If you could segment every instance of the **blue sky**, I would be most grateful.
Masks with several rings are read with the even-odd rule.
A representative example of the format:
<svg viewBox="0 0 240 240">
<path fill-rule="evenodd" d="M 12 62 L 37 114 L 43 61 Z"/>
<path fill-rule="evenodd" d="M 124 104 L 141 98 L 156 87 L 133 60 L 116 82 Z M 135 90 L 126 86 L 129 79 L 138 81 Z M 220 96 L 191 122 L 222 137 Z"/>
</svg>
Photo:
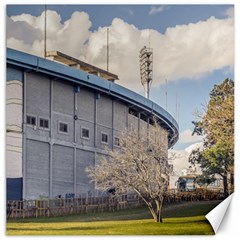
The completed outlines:
<svg viewBox="0 0 240 240">
<path fill-rule="evenodd" d="M 202 111 L 204 105 L 206 105 L 209 100 L 209 94 L 215 83 L 216 84 L 220 84 L 225 78 L 229 78 L 234 79 L 233 73 L 224 73 L 224 71 L 218 70 L 198 80 L 193 82 L 188 79 L 182 79 L 181 81 L 168 83 L 167 89 L 168 89 L 167 93 L 168 97 L 167 106 L 170 112 L 177 120 L 179 124 L 180 132 L 182 132 L 187 129 L 193 130 L 194 125 L 190 122 L 197 119 L 194 113 L 197 111 Z M 160 103 L 165 109 L 166 103 L 165 85 L 161 87 L 152 90 L 151 97 L 154 101 Z M 179 143 L 175 145 L 174 149 L 182 149 L 187 147 L 190 144 L 189 143 Z M 178 102 L 176 106 L 176 97 Z M 177 107 L 177 117 L 176 114 L 176 108 Z"/>
<path fill-rule="evenodd" d="M 70 18 L 74 11 L 84 11 L 88 13 L 93 23 L 92 30 L 96 30 L 100 26 L 110 25 L 113 18 L 117 17 L 126 21 L 130 24 L 133 24 L 140 29 L 148 28 L 150 27 L 164 33 L 166 28 L 178 25 L 191 23 L 195 23 L 201 20 L 205 20 L 211 16 L 214 16 L 221 19 L 226 17 L 225 14 L 226 11 L 231 5 L 93 5 L 48 5 L 47 8 L 56 11 L 61 14 L 62 22 Z M 37 16 L 41 14 L 44 9 L 43 5 L 16 5 L 7 7 L 7 15 L 9 16 L 27 13 Z M 159 8 L 159 7 L 163 6 L 162 10 L 153 14 L 149 14 L 153 7 Z"/>
<path fill-rule="evenodd" d="M 234 79 L 233 56 L 233 41 L 227 41 L 229 46 L 221 53 L 221 49 L 226 46 L 226 37 L 234 38 L 230 19 L 233 17 L 233 5 L 48 5 L 47 9 L 52 11 L 48 21 L 55 27 L 59 34 L 63 31 L 67 21 L 74 22 L 73 13 L 77 11 L 82 21 L 83 27 L 79 21 L 79 27 L 71 29 L 72 33 L 79 34 L 79 44 L 83 49 L 75 56 L 101 67 L 104 58 L 98 56 L 93 52 L 104 51 L 104 29 L 110 26 L 110 40 L 113 39 L 110 43 L 110 51 L 115 54 L 110 60 L 118 54 L 119 58 L 113 60 L 111 70 L 122 77 L 118 83 L 144 95 L 138 75 L 129 76 L 134 72 L 139 72 L 138 59 L 134 58 L 130 65 L 128 74 L 121 73 L 124 63 L 118 66 L 116 61 L 122 61 L 126 55 L 122 56 L 122 52 L 129 52 L 129 56 L 137 55 L 130 46 L 134 46 L 140 37 L 143 44 L 147 44 L 148 40 L 143 37 L 147 29 L 150 33 L 150 43 L 154 53 L 154 80 L 150 95 L 151 99 L 163 107 L 166 108 L 166 87 L 165 83 L 167 78 L 167 109 L 179 122 L 180 133 L 181 139 L 173 148 L 177 150 L 183 149 L 195 142 L 200 141 L 197 137 L 191 139 L 190 132 L 193 128 L 191 121 L 195 119 L 193 113 L 197 110 L 202 110 L 202 105 L 209 101 L 209 93 L 215 84 L 219 84 L 226 78 Z M 7 32 L 7 43 L 10 47 L 18 45 L 18 49 L 38 55 L 38 50 L 34 49 L 36 42 L 40 35 L 38 32 L 41 27 L 35 27 L 33 23 L 38 18 L 40 22 L 40 16 L 44 10 L 44 5 L 7 5 L 7 14 L 9 18 Z M 22 35 L 13 26 L 24 23 L 22 30 L 32 27 L 32 37 L 28 36 L 29 39 L 20 39 Z M 62 45 L 59 45 L 60 50 L 64 52 L 69 51 L 70 55 L 75 54 L 75 50 L 71 51 Z M 85 36 L 81 39 L 80 34 L 84 35 L 80 29 L 84 29 Z M 56 46 L 57 41 L 52 38 L 52 45 Z M 117 40 L 111 38 L 111 34 L 117 36 Z M 130 39 L 128 43 L 124 40 L 125 36 Z M 117 46 L 122 46 L 122 50 L 117 50 Z M 186 47 L 186 51 L 182 50 L 180 46 Z M 27 45 L 30 38 L 32 45 Z M 170 58 L 168 63 L 163 60 Z M 21 14 L 29 14 L 28 17 Z M 56 15 L 60 15 L 60 21 Z M 82 11 L 86 13 L 83 17 Z M 190 36 L 185 38 L 184 34 Z M 176 113 L 176 106 L 179 111 Z M 54 30 L 49 35 L 54 34 Z M 100 44 L 99 48 L 95 47 Z"/>
</svg>

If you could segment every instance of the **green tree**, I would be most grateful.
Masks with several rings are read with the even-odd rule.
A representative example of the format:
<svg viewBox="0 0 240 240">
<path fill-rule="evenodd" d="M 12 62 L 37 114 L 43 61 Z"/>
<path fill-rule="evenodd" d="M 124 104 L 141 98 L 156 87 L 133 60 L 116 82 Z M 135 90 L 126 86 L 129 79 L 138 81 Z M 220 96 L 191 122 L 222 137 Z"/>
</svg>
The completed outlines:
<svg viewBox="0 0 240 240">
<path fill-rule="evenodd" d="M 205 173 L 196 177 L 196 182 L 199 186 L 203 187 L 204 186 L 206 187 L 212 183 L 216 181 L 216 179 L 213 175 L 209 175 Z"/>
<path fill-rule="evenodd" d="M 195 127 L 193 134 L 204 134 L 204 144 L 203 149 L 199 149 L 195 150 L 190 154 L 189 161 L 192 163 L 199 163 L 205 176 L 210 175 L 217 174 L 221 176 L 223 180 L 224 189 L 224 193 L 225 197 L 228 196 L 228 177 L 230 174 L 233 179 L 234 169 L 234 82 L 230 79 L 226 79 L 219 85 L 215 85 L 210 94 L 210 100 L 207 106 L 206 110 L 203 115 L 197 115 L 200 117 L 200 121 L 194 122 Z"/>
</svg>

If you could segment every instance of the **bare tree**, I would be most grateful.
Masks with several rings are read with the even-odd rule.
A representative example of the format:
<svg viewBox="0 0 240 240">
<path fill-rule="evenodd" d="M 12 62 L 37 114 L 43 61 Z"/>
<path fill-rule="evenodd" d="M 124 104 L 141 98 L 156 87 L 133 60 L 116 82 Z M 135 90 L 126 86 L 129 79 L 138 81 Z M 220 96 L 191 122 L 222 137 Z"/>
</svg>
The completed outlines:
<svg viewBox="0 0 240 240">
<path fill-rule="evenodd" d="M 116 194 L 125 194 L 133 190 L 147 205 L 156 223 L 157 222 L 162 222 L 162 211 L 163 195 L 167 188 L 167 150 L 168 152 L 167 134 L 156 122 L 155 125 L 151 127 L 153 131 L 148 131 L 147 136 L 143 136 L 134 131 L 127 132 L 127 131 L 122 132 L 120 138 L 120 147 L 113 150 L 108 150 L 109 157 L 102 158 L 95 166 L 86 170 L 89 174 L 90 178 L 95 182 L 96 188 L 105 191 L 114 187 Z"/>
</svg>

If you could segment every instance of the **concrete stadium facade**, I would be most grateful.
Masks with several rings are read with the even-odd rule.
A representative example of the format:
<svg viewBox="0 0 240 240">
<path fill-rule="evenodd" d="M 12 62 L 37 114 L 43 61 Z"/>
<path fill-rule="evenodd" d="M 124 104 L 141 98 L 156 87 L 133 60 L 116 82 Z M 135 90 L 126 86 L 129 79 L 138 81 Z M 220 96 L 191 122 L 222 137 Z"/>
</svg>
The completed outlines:
<svg viewBox="0 0 240 240">
<path fill-rule="evenodd" d="M 93 183 L 89 183 L 85 168 L 96 164 L 102 155 L 106 154 L 105 147 L 114 148 L 118 147 L 119 134 L 122 130 L 132 128 L 137 129 L 140 134 L 150 134 L 153 129 L 151 118 L 156 116 L 162 129 L 161 140 L 167 156 L 168 148 L 172 147 L 178 139 L 178 125 L 172 116 L 161 107 L 149 100 L 119 85 L 83 71 L 52 61 L 11 49 L 7 49 L 6 118 L 6 159 L 7 199 L 38 199 L 42 197 L 54 198 L 60 195 L 64 197 L 71 196 L 92 196 L 98 194 Z"/>
</svg>

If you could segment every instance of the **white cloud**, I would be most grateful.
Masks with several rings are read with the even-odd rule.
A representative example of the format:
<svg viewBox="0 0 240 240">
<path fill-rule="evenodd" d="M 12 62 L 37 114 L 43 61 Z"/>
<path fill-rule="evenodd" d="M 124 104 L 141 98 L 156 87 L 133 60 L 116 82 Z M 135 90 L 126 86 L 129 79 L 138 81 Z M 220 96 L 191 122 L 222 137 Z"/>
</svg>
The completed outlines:
<svg viewBox="0 0 240 240">
<path fill-rule="evenodd" d="M 149 12 L 149 15 L 154 15 L 160 12 L 161 12 L 167 8 L 167 6 L 163 5 L 161 5 L 157 7 L 155 6 L 151 6 L 151 8 Z"/>
<path fill-rule="evenodd" d="M 69 20 L 65 21 L 64 24 L 61 24 L 61 16 L 54 11 L 47 10 L 47 46 L 48 50 L 58 50 L 70 55 L 74 57 L 78 57 L 85 53 L 85 48 L 84 43 L 88 40 L 91 33 L 89 29 L 91 25 L 88 14 L 81 12 L 74 12 Z M 7 36 L 10 36 L 7 39 L 7 46 L 20 50 L 35 54 L 43 57 L 44 19 L 44 12 L 41 15 L 37 17 L 25 14 L 14 16 L 7 20 Z M 19 31 L 21 28 L 23 37 L 22 35 L 14 33 Z M 28 38 L 33 38 L 33 42 L 29 42 Z"/>
<path fill-rule="evenodd" d="M 201 143 L 195 143 L 182 150 L 170 150 L 169 153 L 169 158 L 172 165 L 173 163 L 174 169 L 180 176 L 182 170 L 185 169 L 189 168 L 190 165 L 191 167 L 191 163 L 188 162 L 188 158 L 193 150 L 200 148 L 200 150 L 203 146 L 203 144 Z"/>
<path fill-rule="evenodd" d="M 188 129 L 186 130 L 185 130 L 179 134 L 179 141 L 177 142 L 182 143 L 193 143 L 202 141 L 203 137 L 204 136 L 199 136 L 195 134 L 192 137 L 192 130 Z"/>
<path fill-rule="evenodd" d="M 134 26 L 118 18 L 114 18 L 110 26 L 100 27 L 96 31 L 92 32 L 89 30 L 92 24 L 87 13 L 81 12 L 74 12 L 70 18 L 62 24 L 60 15 L 53 11 L 48 10 L 47 50 L 58 50 L 102 68 L 106 69 L 107 33 L 107 27 L 109 28 L 109 43 L 110 55 L 109 68 L 111 72 L 119 75 L 120 80 L 118 83 L 135 91 L 143 90 L 140 82 L 139 59 L 139 51 L 144 45 L 148 45 L 149 39 L 154 52 L 153 57 L 153 86 L 157 86 L 164 82 L 166 78 L 170 81 L 175 81 L 184 78 L 194 80 L 215 70 L 234 66 L 234 23 L 232 18 L 222 19 L 210 18 L 205 21 L 201 21 L 193 24 L 183 25 L 178 25 L 174 27 L 168 28 L 164 34 L 152 29 L 139 29 Z M 25 14 L 14 16 L 7 20 L 7 46 L 41 56 L 43 56 L 43 20 L 44 16 L 42 12 L 41 16 L 35 17 Z"/>
<path fill-rule="evenodd" d="M 28 22 L 19 20 L 20 21 L 15 21 L 11 18 L 8 18 L 7 16 L 7 30 L 6 35 L 8 40 L 9 39 L 14 38 L 22 41 L 26 43 L 27 44 L 31 44 L 37 39 L 41 39 L 43 34 L 42 33 L 39 29 L 33 28 Z M 26 34 L 26 33 L 30 33 L 31 34 Z"/>
<path fill-rule="evenodd" d="M 225 12 L 224 15 L 230 18 L 234 18 L 234 7 L 232 7 L 228 8 Z"/>
</svg>

